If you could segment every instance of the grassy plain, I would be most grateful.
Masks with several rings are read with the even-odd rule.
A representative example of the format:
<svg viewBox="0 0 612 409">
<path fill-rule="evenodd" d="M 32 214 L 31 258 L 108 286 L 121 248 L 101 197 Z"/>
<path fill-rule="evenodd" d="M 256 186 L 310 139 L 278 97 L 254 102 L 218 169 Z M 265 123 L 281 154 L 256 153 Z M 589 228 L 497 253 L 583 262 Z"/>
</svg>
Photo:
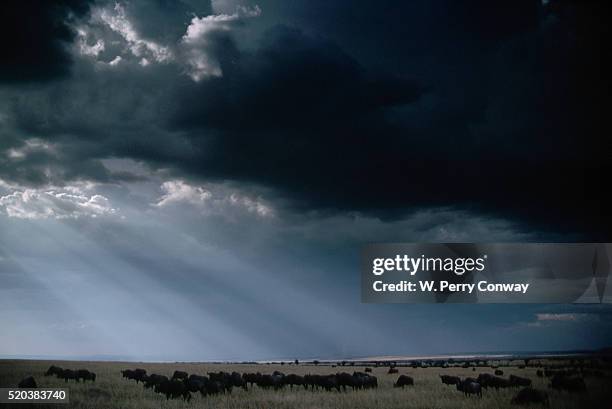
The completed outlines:
<svg viewBox="0 0 612 409">
<path fill-rule="evenodd" d="M 268 409 L 294 408 L 299 409 L 421 408 L 460 409 L 475 408 L 488 409 L 517 407 L 509 402 L 519 388 L 499 390 L 485 390 L 482 399 L 475 397 L 465 397 L 452 386 L 442 385 L 439 374 L 476 377 L 478 373 L 494 371 L 489 368 L 442 368 L 438 367 L 424 368 L 399 367 L 399 373 L 411 376 L 415 379 L 415 385 L 404 389 L 392 387 L 398 374 L 387 375 L 387 367 L 373 368 L 373 374 L 379 378 L 379 389 L 343 392 L 307 391 L 302 388 L 286 388 L 280 391 L 264 390 L 255 387 L 246 391 L 235 389 L 231 395 L 204 397 L 194 393 L 192 401 L 170 400 L 121 377 L 120 369 L 144 368 L 149 373 L 156 373 L 170 376 L 175 369 L 198 374 L 222 370 L 227 371 L 271 373 L 275 370 L 303 375 L 308 374 L 323 374 L 363 370 L 364 366 L 334 367 L 329 365 L 231 364 L 99 362 L 13 360 L 0 360 L 0 387 L 14 387 L 23 378 L 30 375 L 34 376 L 40 387 L 69 387 L 70 405 L 14 404 L 4 406 L 8 408 L 23 408 L 29 406 L 41 409 L 46 407 L 58 409 L 65 407 L 84 409 L 135 409 L 148 408 L 171 409 L 189 408 Z M 583 408 L 612 408 L 612 384 L 609 378 L 586 378 L 588 394 L 575 394 L 555 391 L 547 387 L 548 379 L 536 377 L 536 368 L 529 367 L 521 369 L 515 367 L 503 367 L 505 378 L 512 374 L 531 378 L 536 388 L 548 390 L 550 398 L 550 408 L 568 409 Z M 54 377 L 43 377 L 44 372 L 52 364 L 71 369 L 87 368 L 97 374 L 97 381 L 93 383 L 67 383 Z M 540 404 L 527 407 L 542 407 Z"/>
</svg>

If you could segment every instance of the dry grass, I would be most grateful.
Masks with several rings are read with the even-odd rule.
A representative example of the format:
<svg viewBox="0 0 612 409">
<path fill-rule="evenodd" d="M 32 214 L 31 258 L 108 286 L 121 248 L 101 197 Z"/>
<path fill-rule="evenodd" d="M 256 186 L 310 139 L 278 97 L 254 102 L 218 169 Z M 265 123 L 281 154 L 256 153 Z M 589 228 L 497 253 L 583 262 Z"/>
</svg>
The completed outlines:
<svg viewBox="0 0 612 409">
<path fill-rule="evenodd" d="M 171 375 L 174 370 L 183 370 L 189 373 L 205 374 L 211 371 L 227 371 L 272 373 L 275 369 L 287 373 L 307 374 L 312 373 L 322 374 L 343 371 L 363 370 L 363 367 L 333 368 L 329 366 L 295 365 L 191 364 L 184 363 L 170 364 L 148 363 L 95 362 L 29 361 L 0 360 L 0 387 L 14 387 L 24 376 L 33 375 L 41 387 L 68 387 L 70 391 L 70 408 L 92 408 L 125 409 L 158 408 L 162 409 L 187 408 L 269 409 L 278 408 L 321 409 L 344 408 L 348 409 L 369 408 L 476 408 L 489 409 L 514 407 L 509 403 L 517 388 L 496 391 L 485 390 L 483 398 L 465 397 L 453 387 L 440 383 L 439 374 L 475 377 L 479 372 L 492 372 L 491 368 L 477 368 L 476 373 L 470 369 L 456 368 L 400 368 L 400 373 L 412 376 L 415 380 L 415 386 L 403 389 L 391 387 L 398 374 L 387 375 L 387 368 L 373 368 L 373 374 L 379 378 L 379 389 L 373 390 L 342 392 L 306 391 L 302 388 L 287 389 L 280 391 L 265 391 L 255 387 L 249 391 L 235 390 L 232 394 L 204 398 L 196 393 L 190 403 L 179 400 L 169 400 L 121 377 L 120 370 L 139 367 L 146 369 L 148 373 Z M 608 379 L 587 378 L 588 393 L 580 395 L 549 390 L 551 408 L 608 408 L 612 399 L 612 389 Z M 73 369 L 86 368 L 97 373 L 96 383 L 67 383 L 54 377 L 44 377 L 43 374 L 51 364 Z M 505 377 L 511 374 L 532 378 L 535 387 L 546 389 L 546 380 L 537 377 L 534 368 L 519 369 L 515 367 L 503 368 Z M 5 407 L 25 408 L 24 403 Z M 33 407 L 40 408 L 46 407 L 40 404 Z M 60 405 L 47 405 L 57 409 Z"/>
</svg>

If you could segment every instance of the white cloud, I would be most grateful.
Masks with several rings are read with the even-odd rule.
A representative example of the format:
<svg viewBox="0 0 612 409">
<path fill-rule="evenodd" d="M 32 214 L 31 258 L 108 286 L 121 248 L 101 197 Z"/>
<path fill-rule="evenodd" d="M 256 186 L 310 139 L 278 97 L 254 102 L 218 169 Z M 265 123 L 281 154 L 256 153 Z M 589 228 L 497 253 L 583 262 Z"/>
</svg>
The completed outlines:
<svg viewBox="0 0 612 409">
<path fill-rule="evenodd" d="M 159 44 L 154 41 L 142 38 L 126 15 L 125 9 L 120 3 L 116 3 L 112 10 L 105 8 L 98 10 L 97 18 L 120 36 L 126 41 L 128 50 L 142 62 L 143 60 L 147 61 L 166 62 L 173 60 L 173 53 L 169 47 Z"/>
<path fill-rule="evenodd" d="M 210 37 L 212 33 L 228 31 L 231 29 L 231 24 L 243 18 L 250 18 L 260 16 L 261 10 L 257 5 L 252 8 L 238 6 L 233 14 L 219 14 L 202 17 L 194 17 L 188 27 L 181 43 L 182 48 L 188 68 L 188 74 L 194 81 L 198 82 L 208 77 L 217 77 L 222 76 L 222 71 L 219 63 L 215 58 L 211 56 L 209 51 L 210 45 Z"/>
<path fill-rule="evenodd" d="M 120 56 L 116 56 L 115 58 L 108 63 L 111 66 L 115 66 L 119 64 L 122 60 L 122 57 Z"/>
<path fill-rule="evenodd" d="M 162 183 L 160 187 L 164 193 L 153 206 L 160 207 L 164 207 L 173 204 L 185 203 L 196 207 L 201 210 L 203 214 L 212 215 L 235 216 L 236 212 L 252 214 L 264 218 L 274 216 L 274 210 L 259 197 L 253 197 L 231 188 L 221 185 L 210 184 L 205 186 L 197 186 L 191 185 L 181 180 L 173 180 Z"/>
<path fill-rule="evenodd" d="M 10 159 L 14 160 L 18 160 L 26 158 L 29 154 L 37 152 L 46 152 L 51 154 L 55 153 L 55 147 L 49 143 L 36 138 L 31 138 L 24 141 L 23 145 L 17 148 L 12 148 L 7 150 L 6 154 Z"/>
<path fill-rule="evenodd" d="M 78 34 L 77 43 L 80 54 L 89 56 L 96 57 L 105 50 L 105 42 L 101 39 L 97 39 L 94 44 L 89 44 L 88 39 L 88 32 L 84 28 L 80 28 L 76 30 Z"/>
<path fill-rule="evenodd" d="M 0 214 L 4 214 L 9 217 L 24 219 L 74 219 L 82 217 L 95 217 L 115 214 L 118 210 L 113 208 L 107 197 L 90 192 L 92 185 L 83 184 L 63 187 L 28 188 L 12 185 L 0 180 Z"/>
<path fill-rule="evenodd" d="M 196 187 L 179 180 L 169 181 L 165 182 L 161 185 L 161 189 L 165 192 L 164 194 L 155 205 L 161 207 L 165 206 L 172 203 L 182 202 L 199 205 L 205 203 L 208 199 L 212 197 L 213 194 L 201 187 Z"/>
<path fill-rule="evenodd" d="M 260 6 L 249 7 L 227 3 L 222 8 L 214 7 L 215 14 L 202 17 L 194 16 L 187 27 L 185 33 L 177 43 L 162 44 L 142 36 L 132 22 L 122 3 L 115 3 L 114 5 L 95 8 L 88 22 L 76 27 L 78 35 L 76 45 L 77 52 L 82 55 L 93 57 L 97 62 L 116 67 L 120 63 L 132 61 L 143 67 L 148 67 L 155 63 L 173 63 L 179 65 L 193 81 L 198 82 L 206 78 L 223 76 L 222 70 L 219 62 L 211 53 L 212 40 L 210 36 L 214 33 L 230 31 L 240 20 L 257 17 L 262 13 Z M 103 52 L 107 54 L 114 52 L 118 43 L 120 50 L 111 62 L 98 60 L 98 58 Z M 114 33 L 108 36 L 104 35 L 105 31 Z M 92 38 L 103 36 L 105 40 Z M 112 40 L 118 35 L 120 40 Z M 227 11 L 231 5 L 233 11 Z M 218 12 L 221 8 L 225 12 Z"/>
<path fill-rule="evenodd" d="M 271 208 L 258 199 L 256 199 L 246 196 L 235 193 L 232 193 L 229 197 L 230 203 L 235 206 L 239 206 L 245 208 L 248 212 L 256 214 L 263 217 L 271 216 L 273 212 Z"/>
</svg>

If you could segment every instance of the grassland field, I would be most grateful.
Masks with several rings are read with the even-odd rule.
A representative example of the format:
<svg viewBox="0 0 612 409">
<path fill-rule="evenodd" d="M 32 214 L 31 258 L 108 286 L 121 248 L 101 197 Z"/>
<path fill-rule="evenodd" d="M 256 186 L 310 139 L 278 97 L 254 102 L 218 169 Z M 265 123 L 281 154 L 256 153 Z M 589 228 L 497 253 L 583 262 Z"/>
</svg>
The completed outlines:
<svg viewBox="0 0 612 409">
<path fill-rule="evenodd" d="M 229 364 L 186 363 L 84 362 L 77 361 L 0 360 L 0 387 L 15 387 L 21 379 L 31 375 L 35 377 L 40 388 L 69 388 L 70 404 L 4 404 L 6 408 L 33 408 L 124 409 L 156 408 L 163 409 L 195 408 L 262 409 L 291 408 L 304 409 L 417 408 L 462 409 L 473 408 L 488 409 L 517 408 L 509 402 L 519 388 L 485 390 L 482 397 L 466 397 L 452 386 L 442 384 L 438 375 L 446 374 L 464 377 L 475 377 L 480 373 L 493 373 L 493 369 L 487 367 L 467 368 L 452 367 L 448 368 L 433 367 L 425 368 L 399 367 L 399 374 L 387 374 L 388 367 L 372 367 L 373 373 L 378 379 L 379 387 L 375 389 L 340 392 L 312 391 L 297 387 L 278 390 L 264 390 L 255 386 L 247 391 L 235 388 L 231 394 L 203 397 L 195 393 L 190 403 L 179 399 L 169 400 L 151 390 L 145 390 L 142 385 L 122 378 L 120 371 L 124 369 L 143 368 L 148 372 L 171 376 L 175 370 L 204 375 L 208 372 L 225 371 L 273 373 L 276 369 L 286 374 L 330 374 L 340 372 L 364 371 L 365 366 L 333 367 L 329 365 Z M 536 368 L 502 367 L 505 378 L 512 374 L 532 379 L 534 388 L 547 390 L 550 401 L 549 407 L 561 409 L 590 408 L 612 408 L 612 383 L 609 378 L 585 378 L 588 393 L 579 394 L 555 391 L 547 387 L 549 379 L 536 377 Z M 42 375 L 51 364 L 72 369 L 87 369 L 97 374 L 96 382 L 76 383 Z M 406 374 L 414 378 L 415 386 L 403 388 L 394 388 L 393 384 L 400 374 Z M 542 405 L 531 405 L 525 407 L 542 407 Z"/>
</svg>

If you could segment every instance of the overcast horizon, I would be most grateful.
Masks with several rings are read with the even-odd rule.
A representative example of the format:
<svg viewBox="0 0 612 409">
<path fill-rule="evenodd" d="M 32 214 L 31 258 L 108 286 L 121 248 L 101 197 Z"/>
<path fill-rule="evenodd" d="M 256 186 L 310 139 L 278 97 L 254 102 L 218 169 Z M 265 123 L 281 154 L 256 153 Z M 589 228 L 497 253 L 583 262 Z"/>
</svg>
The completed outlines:
<svg viewBox="0 0 612 409">
<path fill-rule="evenodd" d="M 342 2 L 223 0 L 202 1 L 62 0 L 54 2 L 10 1 L 1 4 L 0 95 L 0 356 L 164 356 L 193 360 L 255 360 L 333 356 L 414 355 L 487 351 L 538 351 L 598 349 L 612 346 L 612 308 L 609 304 L 439 305 L 376 305 L 360 303 L 359 251 L 364 244 L 375 242 L 609 242 L 612 223 L 604 198 L 610 172 L 607 109 L 610 75 L 601 60 L 608 47 L 601 39 L 609 24 L 601 2 L 586 4 L 570 0 L 442 2 Z"/>
<path fill-rule="evenodd" d="M 174 362 L 200 362 L 204 363 L 225 362 L 255 362 L 259 363 L 286 362 L 293 363 L 296 359 L 303 363 L 312 363 L 316 360 L 323 363 L 345 361 L 399 361 L 422 360 L 438 360 L 444 358 L 452 358 L 457 359 L 475 357 L 499 357 L 514 356 L 518 358 L 525 357 L 577 355 L 587 353 L 598 352 L 611 349 L 608 347 L 597 349 L 573 350 L 554 350 L 550 351 L 542 350 L 534 351 L 528 350 L 506 351 L 466 351 L 451 353 L 447 353 L 412 355 L 383 355 L 361 356 L 319 356 L 297 357 L 271 357 L 267 359 L 253 360 L 235 360 L 218 358 L 214 360 L 206 360 L 198 361 L 174 359 L 170 357 L 154 356 L 141 356 L 136 358 L 128 356 L 112 355 L 61 356 L 57 355 L 0 355 L 0 359 L 31 360 L 55 360 L 78 361 L 121 362 L 157 362 L 161 363 Z"/>
</svg>

